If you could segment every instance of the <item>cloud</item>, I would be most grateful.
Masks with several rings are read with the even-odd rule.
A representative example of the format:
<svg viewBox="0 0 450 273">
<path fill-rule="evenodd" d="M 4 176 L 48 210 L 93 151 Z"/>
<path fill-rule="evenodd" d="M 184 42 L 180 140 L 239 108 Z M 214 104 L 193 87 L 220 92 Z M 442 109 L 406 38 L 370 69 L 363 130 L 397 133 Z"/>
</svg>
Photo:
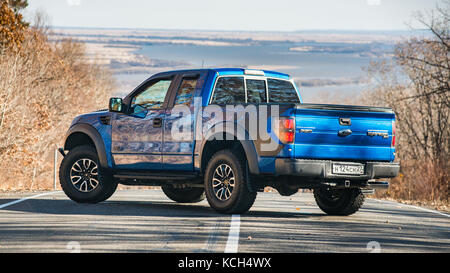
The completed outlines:
<svg viewBox="0 0 450 273">
<path fill-rule="evenodd" d="M 80 6 L 81 4 L 81 0 L 66 0 L 68 5 L 72 7 L 73 6 Z"/>
</svg>

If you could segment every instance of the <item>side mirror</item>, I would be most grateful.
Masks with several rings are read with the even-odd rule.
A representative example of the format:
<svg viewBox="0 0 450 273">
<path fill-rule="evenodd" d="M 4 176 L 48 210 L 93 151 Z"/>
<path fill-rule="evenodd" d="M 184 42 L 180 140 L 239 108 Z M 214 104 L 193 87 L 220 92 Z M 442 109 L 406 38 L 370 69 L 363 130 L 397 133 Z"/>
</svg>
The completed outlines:
<svg viewBox="0 0 450 273">
<path fill-rule="evenodd" d="M 109 103 L 109 111 L 112 112 L 122 112 L 123 110 L 123 105 L 122 98 L 116 98 L 112 97 L 114 98 L 110 98 Z"/>
</svg>

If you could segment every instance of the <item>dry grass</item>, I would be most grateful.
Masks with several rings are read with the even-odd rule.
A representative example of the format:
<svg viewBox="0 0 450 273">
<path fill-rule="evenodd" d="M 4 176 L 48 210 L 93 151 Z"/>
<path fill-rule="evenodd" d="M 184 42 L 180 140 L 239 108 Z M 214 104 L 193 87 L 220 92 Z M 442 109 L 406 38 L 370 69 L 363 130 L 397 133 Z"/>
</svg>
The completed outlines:
<svg viewBox="0 0 450 273">
<path fill-rule="evenodd" d="M 432 162 L 424 160 L 422 161 L 402 160 L 401 167 L 402 165 L 401 172 L 398 177 L 391 179 L 389 189 L 385 191 L 377 191 L 374 196 L 376 198 L 381 198 L 399 201 L 407 204 L 422 205 L 445 211 L 449 211 L 450 204 L 448 195 L 449 189 L 449 170 L 441 166 L 437 166 Z"/>
<path fill-rule="evenodd" d="M 28 29 L 25 34 L 24 42 L 18 51 L 6 51 L 0 55 L 0 174 L 3 178 L 0 184 L 0 189 L 7 190 L 25 190 L 48 189 L 52 186 L 52 173 L 53 153 L 54 149 L 61 145 L 64 135 L 72 120 L 76 115 L 101 108 L 105 108 L 108 96 L 114 87 L 112 79 L 108 72 L 94 64 L 89 64 L 84 61 L 84 45 L 68 40 L 54 44 L 48 42 L 46 34 L 42 31 L 37 29 Z"/>
</svg>

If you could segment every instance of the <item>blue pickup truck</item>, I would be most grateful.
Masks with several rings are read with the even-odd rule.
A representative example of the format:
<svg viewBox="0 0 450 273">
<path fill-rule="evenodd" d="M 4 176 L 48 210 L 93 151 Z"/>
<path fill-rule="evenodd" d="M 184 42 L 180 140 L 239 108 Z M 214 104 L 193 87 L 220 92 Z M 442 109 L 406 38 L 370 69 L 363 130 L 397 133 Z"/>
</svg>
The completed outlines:
<svg viewBox="0 0 450 273">
<path fill-rule="evenodd" d="M 364 204 L 364 191 L 387 187 L 389 183 L 378 179 L 396 177 L 400 166 L 395 162 L 395 116 L 392 110 L 387 108 L 303 103 L 299 92 L 289 75 L 272 71 L 235 68 L 184 70 L 159 73 L 150 77 L 124 98 L 110 98 L 109 109 L 82 115 L 74 119 L 67 133 L 63 148 L 59 149 L 64 158 L 60 166 L 59 176 L 62 188 L 69 198 L 79 203 L 97 203 L 108 199 L 115 191 L 118 185 L 151 185 L 160 186 L 167 197 L 177 202 L 186 203 L 199 202 L 206 198 L 211 207 L 221 213 L 243 213 L 249 210 L 255 201 L 257 193 L 267 186 L 274 187 L 283 197 L 295 194 L 300 189 L 312 189 L 318 206 L 326 213 L 332 215 L 349 215 L 354 213 Z"/>
</svg>

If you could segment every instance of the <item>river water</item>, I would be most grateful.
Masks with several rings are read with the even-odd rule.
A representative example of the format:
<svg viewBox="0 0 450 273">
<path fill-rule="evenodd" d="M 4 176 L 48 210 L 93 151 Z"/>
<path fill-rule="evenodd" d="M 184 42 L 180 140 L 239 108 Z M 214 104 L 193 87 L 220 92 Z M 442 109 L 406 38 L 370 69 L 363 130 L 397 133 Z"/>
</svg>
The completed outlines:
<svg viewBox="0 0 450 273">
<path fill-rule="evenodd" d="M 369 85 L 363 80 L 367 74 L 363 69 L 369 65 L 370 61 L 386 58 L 366 54 L 375 48 L 379 51 L 386 53 L 392 52 L 392 46 L 384 44 L 375 44 L 327 43 L 308 42 L 293 44 L 289 42 L 268 43 L 232 46 L 215 46 L 181 45 L 174 44 L 166 45 L 145 45 L 136 53 L 144 55 L 152 59 L 174 61 L 187 64 L 179 68 L 224 67 L 246 67 L 259 68 L 278 71 L 291 75 L 298 84 L 304 100 L 318 102 L 318 96 L 323 93 L 331 94 L 336 100 L 341 96 L 346 98 L 357 95 Z M 137 74 L 121 74 L 115 75 L 123 85 L 120 95 L 124 95 L 141 82 L 151 75 L 146 73 Z M 291 48 L 299 46 L 305 47 L 312 46 L 316 49 L 326 48 L 322 51 L 318 50 L 310 52 L 294 51 Z M 319 79 L 319 83 L 308 84 L 302 85 L 306 80 Z M 161 67 L 161 71 L 166 70 Z"/>
</svg>

